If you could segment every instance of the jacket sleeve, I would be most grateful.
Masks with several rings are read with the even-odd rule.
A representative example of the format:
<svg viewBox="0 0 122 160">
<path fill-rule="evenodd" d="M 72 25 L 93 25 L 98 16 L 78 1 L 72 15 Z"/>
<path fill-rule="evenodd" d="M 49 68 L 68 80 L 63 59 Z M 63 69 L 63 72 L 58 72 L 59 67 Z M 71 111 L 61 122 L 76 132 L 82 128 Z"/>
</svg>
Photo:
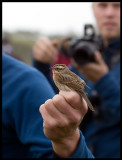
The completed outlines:
<svg viewBox="0 0 122 160">
<path fill-rule="evenodd" d="M 104 114 L 103 116 L 105 121 L 112 123 L 116 123 L 116 122 L 120 121 L 120 62 L 116 67 L 104 76 L 95 84 L 95 88 L 97 91 L 103 103 L 102 107 L 101 105 L 101 110 L 102 110 Z"/>
<path fill-rule="evenodd" d="M 89 81 L 87 83 L 91 84 L 91 88 L 94 88 L 97 92 L 101 100 L 102 104 L 101 106 L 97 106 L 102 108 L 99 109 L 103 112 L 100 113 L 102 117 L 102 121 L 105 122 L 109 122 L 111 124 L 116 123 L 120 121 L 120 63 L 119 63 L 111 70 L 98 81 L 94 84 Z M 75 73 L 83 79 L 84 79 L 84 76 L 77 71 L 73 66 L 68 67 Z"/>
<path fill-rule="evenodd" d="M 77 148 L 73 154 L 72 156 L 68 157 L 69 158 L 95 158 L 91 152 L 88 148 L 86 144 L 85 139 L 81 131 L 82 130 L 78 130 L 80 131 L 80 138 Z M 60 157 L 59 157 L 53 150 L 53 157 L 56 158 L 62 158 Z"/>
</svg>

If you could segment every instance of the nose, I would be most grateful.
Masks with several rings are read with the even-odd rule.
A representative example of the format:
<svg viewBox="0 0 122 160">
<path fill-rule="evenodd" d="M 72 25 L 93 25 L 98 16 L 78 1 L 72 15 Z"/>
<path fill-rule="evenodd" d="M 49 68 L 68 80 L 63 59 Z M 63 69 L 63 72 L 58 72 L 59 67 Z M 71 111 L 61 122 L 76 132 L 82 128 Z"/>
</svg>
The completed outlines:
<svg viewBox="0 0 122 160">
<path fill-rule="evenodd" d="M 114 6 L 109 6 L 107 7 L 105 12 L 106 16 L 112 17 L 115 13 L 115 11 L 113 7 Z"/>
</svg>

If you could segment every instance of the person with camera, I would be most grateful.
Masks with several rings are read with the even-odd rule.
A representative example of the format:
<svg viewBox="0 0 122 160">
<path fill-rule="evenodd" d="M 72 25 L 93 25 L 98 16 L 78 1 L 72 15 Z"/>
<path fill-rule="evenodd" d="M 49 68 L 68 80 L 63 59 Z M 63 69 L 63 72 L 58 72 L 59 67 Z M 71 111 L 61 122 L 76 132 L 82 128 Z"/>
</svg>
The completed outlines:
<svg viewBox="0 0 122 160">
<path fill-rule="evenodd" d="M 70 41 L 70 46 L 68 49 L 69 57 L 71 60 L 71 64 L 69 67 L 70 69 L 81 77 L 91 89 L 87 88 L 88 96 L 91 102 L 95 109 L 95 112 L 88 111 L 79 127 L 82 131 L 85 137 L 87 144 L 96 158 L 116 158 L 120 157 L 120 2 L 93 2 L 92 6 L 98 29 L 99 29 L 99 36 L 94 36 L 94 33 L 90 38 L 85 35 L 84 38 Z M 45 47 L 45 57 L 47 52 L 50 52 L 49 45 L 50 45 L 54 48 L 56 47 L 50 43 L 52 42 L 46 41 L 48 47 Z M 34 65 L 40 70 L 42 70 L 43 62 L 41 58 L 40 66 Z M 47 68 L 43 68 L 45 76 L 49 75 L 47 71 L 49 70 L 49 65 Z M 55 87 L 51 81 L 51 77 L 47 79 L 51 82 L 55 90 Z M 44 53 L 41 48 L 39 53 L 40 55 Z M 33 56 L 38 53 L 33 50 Z M 40 42 L 40 47 L 42 44 Z M 46 62 L 44 65 L 46 66 Z"/>
<path fill-rule="evenodd" d="M 102 158 L 120 158 L 120 2 L 95 2 L 91 5 L 93 5 L 93 9 L 100 35 L 98 43 L 94 41 L 91 41 L 92 46 L 90 48 L 89 42 L 85 41 L 83 42 L 88 49 L 85 54 L 91 55 L 93 59 L 89 58 L 86 62 L 84 58 L 84 63 L 80 63 L 76 59 L 72 58 L 72 64 L 75 68 L 71 67 L 71 70 L 75 72 L 80 76 L 86 81 L 88 86 L 90 86 L 91 90 L 87 90 L 90 99 L 92 103 L 95 108 L 95 113 L 88 112 L 83 122 L 80 127 L 84 134 L 88 145 L 95 157 Z M 102 49 L 98 47 L 101 39 L 103 43 Z M 96 45 L 98 45 L 94 51 L 95 52 L 91 52 Z M 82 50 L 84 49 L 82 44 L 80 49 Z M 82 60 L 82 51 L 80 57 Z"/>
</svg>

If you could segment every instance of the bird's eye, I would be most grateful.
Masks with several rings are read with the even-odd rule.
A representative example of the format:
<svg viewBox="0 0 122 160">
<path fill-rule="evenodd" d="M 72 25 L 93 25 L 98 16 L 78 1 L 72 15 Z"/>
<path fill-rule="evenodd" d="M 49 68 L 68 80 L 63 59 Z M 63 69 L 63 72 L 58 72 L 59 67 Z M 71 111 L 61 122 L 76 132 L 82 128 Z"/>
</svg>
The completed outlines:
<svg viewBox="0 0 122 160">
<path fill-rule="evenodd" d="M 61 68 L 56 68 L 57 71 L 61 71 L 63 69 Z"/>
<path fill-rule="evenodd" d="M 54 69 L 57 71 L 60 69 L 56 68 Z"/>
</svg>

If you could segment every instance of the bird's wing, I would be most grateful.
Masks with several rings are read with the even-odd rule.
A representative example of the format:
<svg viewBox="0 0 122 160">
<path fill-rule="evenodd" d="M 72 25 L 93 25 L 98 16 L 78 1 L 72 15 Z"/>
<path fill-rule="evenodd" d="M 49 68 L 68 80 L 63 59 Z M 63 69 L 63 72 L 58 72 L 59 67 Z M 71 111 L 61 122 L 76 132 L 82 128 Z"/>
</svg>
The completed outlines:
<svg viewBox="0 0 122 160">
<path fill-rule="evenodd" d="M 58 79 L 60 83 L 66 85 L 74 90 L 74 85 L 75 87 L 75 89 L 76 91 L 80 89 L 84 90 L 84 86 L 82 82 L 82 80 L 81 82 L 78 78 L 77 80 L 77 77 L 72 76 L 69 74 L 64 74 L 62 75 L 64 76 L 60 75 L 62 77 L 58 77 L 60 78 Z"/>
<path fill-rule="evenodd" d="M 92 105 L 87 96 L 87 92 L 84 91 L 84 85 L 82 81 L 83 80 L 77 79 L 78 78 L 74 76 L 74 77 L 69 74 L 70 75 L 66 74 L 67 75 L 63 74 L 63 79 L 64 77 L 63 81 L 59 82 L 67 86 L 71 89 L 77 91 L 75 92 L 79 93 L 79 95 L 83 97 L 87 103 L 89 107 L 92 111 L 95 111 Z"/>
</svg>

